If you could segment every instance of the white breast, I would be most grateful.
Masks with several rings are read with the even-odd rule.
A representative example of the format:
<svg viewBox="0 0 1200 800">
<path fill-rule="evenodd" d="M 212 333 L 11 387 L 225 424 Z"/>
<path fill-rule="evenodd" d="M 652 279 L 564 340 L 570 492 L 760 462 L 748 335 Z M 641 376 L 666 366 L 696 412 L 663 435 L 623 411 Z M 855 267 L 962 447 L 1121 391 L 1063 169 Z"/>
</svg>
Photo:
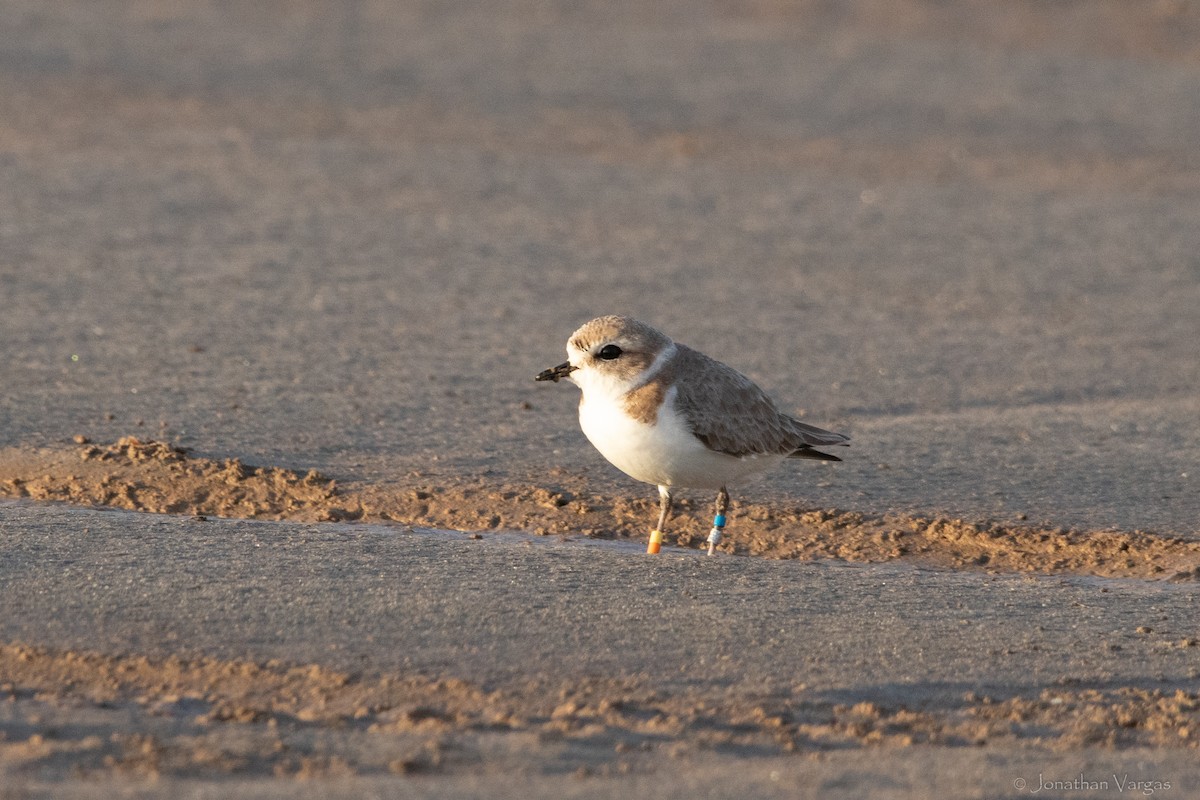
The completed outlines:
<svg viewBox="0 0 1200 800">
<path fill-rule="evenodd" d="M 674 487 L 717 489 L 774 466 L 783 458 L 779 456 L 735 457 L 710 450 L 694 436 L 674 407 L 676 390 L 673 386 L 666 394 L 654 425 L 641 422 L 626 414 L 620 399 L 605 393 L 586 393 L 579 410 L 581 428 L 589 440 L 614 466 L 635 479 L 649 483 Z"/>
</svg>

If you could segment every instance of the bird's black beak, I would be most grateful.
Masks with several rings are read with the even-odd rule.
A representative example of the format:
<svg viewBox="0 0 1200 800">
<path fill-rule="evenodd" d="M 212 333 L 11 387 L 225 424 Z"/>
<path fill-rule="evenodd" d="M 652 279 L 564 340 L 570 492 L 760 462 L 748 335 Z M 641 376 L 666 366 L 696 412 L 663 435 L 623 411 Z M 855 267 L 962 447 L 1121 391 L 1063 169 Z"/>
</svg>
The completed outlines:
<svg viewBox="0 0 1200 800">
<path fill-rule="evenodd" d="M 565 362 L 552 368 L 546 369 L 542 371 L 535 376 L 536 381 L 547 381 L 557 382 L 561 379 L 566 377 L 577 368 L 573 366 L 568 362 Z"/>
</svg>

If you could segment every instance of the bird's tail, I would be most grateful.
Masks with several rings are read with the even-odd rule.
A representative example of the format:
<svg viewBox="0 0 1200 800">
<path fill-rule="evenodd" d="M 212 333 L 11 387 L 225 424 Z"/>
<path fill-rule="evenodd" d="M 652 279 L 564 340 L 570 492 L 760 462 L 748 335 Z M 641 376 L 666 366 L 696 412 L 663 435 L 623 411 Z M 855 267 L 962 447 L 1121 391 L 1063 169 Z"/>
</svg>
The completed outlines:
<svg viewBox="0 0 1200 800">
<path fill-rule="evenodd" d="M 825 430 L 788 417 L 792 432 L 797 440 L 797 449 L 788 455 L 789 457 L 831 461 L 841 461 L 839 457 L 814 449 L 814 447 L 841 446 L 848 446 L 850 436 Z"/>
</svg>

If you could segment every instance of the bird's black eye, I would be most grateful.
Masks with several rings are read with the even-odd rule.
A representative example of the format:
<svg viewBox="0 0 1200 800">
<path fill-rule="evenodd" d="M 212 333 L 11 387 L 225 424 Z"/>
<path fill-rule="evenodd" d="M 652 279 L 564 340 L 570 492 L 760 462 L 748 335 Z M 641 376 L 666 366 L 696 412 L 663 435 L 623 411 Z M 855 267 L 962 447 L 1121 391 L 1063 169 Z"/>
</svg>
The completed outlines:
<svg viewBox="0 0 1200 800">
<path fill-rule="evenodd" d="M 620 347 L 614 344 L 607 344 L 598 353 L 599 358 L 606 360 L 613 360 L 619 357 L 623 352 Z"/>
</svg>

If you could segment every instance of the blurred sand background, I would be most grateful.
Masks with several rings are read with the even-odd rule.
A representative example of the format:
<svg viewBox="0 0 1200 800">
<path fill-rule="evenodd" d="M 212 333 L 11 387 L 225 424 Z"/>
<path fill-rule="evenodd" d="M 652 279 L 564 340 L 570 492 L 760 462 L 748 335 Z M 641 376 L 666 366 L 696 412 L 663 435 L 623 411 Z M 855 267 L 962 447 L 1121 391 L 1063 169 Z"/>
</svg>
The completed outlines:
<svg viewBox="0 0 1200 800">
<path fill-rule="evenodd" d="M 9 2 L 0 8 L 0 469 L 4 495 L 143 508 L 185 468 L 167 457 L 159 472 L 104 473 L 148 461 L 112 444 L 125 435 L 183 446 L 216 483 L 238 487 L 248 464 L 293 471 L 283 485 L 336 483 L 361 501 L 292 514 L 219 507 L 212 514 L 288 518 L 289 522 L 227 522 L 18 502 L 0 506 L 0 679 L 0 775 L 10 796 L 210 793 L 279 796 L 405 792 L 537 796 L 730 793 L 752 783 L 763 796 L 1008 796 L 1015 782 L 1139 767 L 1141 777 L 1195 786 L 1196 665 L 1193 543 L 1200 539 L 1200 357 L 1200 7 L 1188 2 L 404 3 Z M 738 493 L 744 531 L 820 541 L 949 519 L 944 539 L 997 537 L 1003 552 L 1022 525 L 1051 552 L 1119 536 L 1131 559 L 1167 541 L 1160 583 L 1077 576 L 1154 572 L 1084 567 L 1046 555 L 987 574 L 972 556 L 877 565 L 728 558 L 713 566 L 680 551 L 652 566 L 621 545 L 497 536 L 475 541 L 339 520 L 572 533 L 577 510 L 590 535 L 638 536 L 654 497 L 607 465 L 577 431 L 574 389 L 532 383 L 586 318 L 627 312 L 750 374 L 793 414 L 855 437 L 844 464 L 785 467 Z M 259 670 L 315 669 L 312 687 L 270 693 Z M 204 670 L 243 669 L 245 682 L 221 689 Z M 326 714 L 339 680 L 361 694 Z M 165 686 L 172 656 L 198 669 Z M 704 527 L 704 495 L 680 524 Z M 112 459 L 79 458 L 92 442 Z M 411 686 L 395 697 L 371 680 Z M 121 659 L 161 659 L 123 671 Z"/>
</svg>

